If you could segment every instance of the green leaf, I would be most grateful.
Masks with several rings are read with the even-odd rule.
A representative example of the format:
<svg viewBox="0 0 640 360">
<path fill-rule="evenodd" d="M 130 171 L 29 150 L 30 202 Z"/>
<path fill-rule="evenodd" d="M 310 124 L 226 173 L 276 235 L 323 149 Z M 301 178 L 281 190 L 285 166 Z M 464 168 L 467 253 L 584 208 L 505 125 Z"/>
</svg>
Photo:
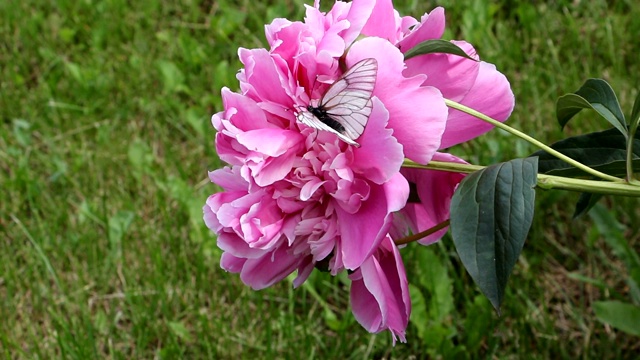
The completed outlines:
<svg viewBox="0 0 640 360">
<path fill-rule="evenodd" d="M 108 219 L 108 236 L 111 249 L 110 251 L 111 258 L 120 260 L 122 256 L 122 240 L 130 226 L 135 216 L 134 212 L 128 211 L 119 211 Z"/>
<path fill-rule="evenodd" d="M 186 342 L 190 342 L 193 340 L 190 332 L 184 324 L 183 322 L 178 322 L 168 321 L 167 324 L 172 333 L 177 337 L 182 340 Z"/>
<path fill-rule="evenodd" d="M 13 119 L 13 130 L 14 136 L 18 143 L 23 146 L 29 146 L 31 143 L 31 123 L 26 120 L 20 119 Z"/>
<path fill-rule="evenodd" d="M 601 279 L 596 279 L 589 277 L 583 275 L 577 272 L 574 272 L 567 274 L 568 279 L 572 279 L 592 285 L 598 288 L 603 291 L 610 291 L 611 289 L 610 285 L 608 285 L 606 281 Z"/>
<path fill-rule="evenodd" d="M 409 290 L 411 298 L 412 310 L 410 321 L 416 328 L 418 337 L 429 347 L 429 352 L 434 351 L 437 353 L 452 353 L 453 349 L 450 348 L 451 344 L 450 339 L 456 335 L 456 328 L 448 323 L 445 323 L 435 320 L 431 314 L 431 305 L 428 305 L 429 301 L 425 297 L 418 286 L 409 284 Z"/>
<path fill-rule="evenodd" d="M 623 177 L 627 176 L 626 163 L 626 139 L 616 128 L 567 138 L 550 145 L 552 148 L 598 171 L 614 176 Z M 540 150 L 530 155 L 539 157 L 538 171 L 545 174 L 569 177 L 591 177 L 590 175 L 544 151 Z M 583 193 L 578 201 L 573 215 L 574 219 L 588 212 L 591 208 L 602 197 L 599 195 Z M 637 133 L 633 140 L 634 144 L 632 156 L 632 167 L 640 172 L 640 137 Z"/>
<path fill-rule="evenodd" d="M 183 91 L 189 92 L 184 83 L 185 77 L 179 67 L 174 63 L 169 61 L 163 60 L 158 60 L 157 65 L 163 78 L 164 89 L 165 93 L 171 93 Z"/>
<path fill-rule="evenodd" d="M 481 295 L 476 295 L 473 300 L 472 304 L 467 303 L 465 306 L 466 310 L 466 315 L 463 320 L 466 339 L 465 343 L 468 348 L 468 353 L 472 354 L 477 353 L 481 346 L 483 345 L 484 339 L 492 335 L 495 324 L 495 322 L 490 311 L 487 311 L 487 299 Z"/>
<path fill-rule="evenodd" d="M 613 90 L 607 82 L 601 79 L 588 79 L 579 90 L 572 94 L 567 94 L 559 98 L 557 102 L 556 109 L 558 122 L 563 128 L 570 119 L 583 109 L 592 109 L 597 112 L 617 129 L 626 137 L 628 133 L 627 125 L 623 114 L 616 96 Z"/>
<path fill-rule="evenodd" d="M 316 287 L 316 282 L 318 282 L 317 276 L 315 271 L 309 276 L 308 280 L 303 283 L 302 286 L 315 300 L 319 304 L 322 309 L 322 314 L 324 319 L 325 325 L 331 329 L 337 331 L 345 327 L 338 317 L 333 311 L 331 305 L 317 292 Z M 288 279 L 292 285 L 294 277 L 290 276 L 289 275 Z"/>
<path fill-rule="evenodd" d="M 75 80 L 80 84 L 83 84 L 84 82 L 82 71 L 79 65 L 75 63 L 68 61 L 66 63 L 65 61 L 65 66 L 71 77 Z"/>
<path fill-rule="evenodd" d="M 132 173 L 139 181 L 143 174 L 152 174 L 152 166 L 155 159 L 152 149 L 147 143 L 139 139 L 135 139 L 129 144 L 128 151 L 128 159 L 133 170 Z"/>
<path fill-rule="evenodd" d="M 498 312 L 503 299 L 507 281 L 522 249 L 533 218 L 537 169 L 537 158 L 514 159 L 508 162 L 494 165 L 473 173 L 468 176 L 461 182 L 452 199 L 451 206 L 451 230 L 455 246 L 463 264 L 473 279 Z"/>
<path fill-rule="evenodd" d="M 612 162 L 591 166 L 591 168 L 606 174 L 618 177 L 625 177 L 626 162 L 623 160 L 610 161 Z M 587 176 L 588 175 L 584 172 L 575 168 L 569 168 L 562 170 L 554 170 L 547 173 L 547 174 L 567 177 L 578 178 Z M 640 159 L 634 159 L 631 163 L 636 172 L 640 171 Z"/>
<path fill-rule="evenodd" d="M 436 323 L 442 323 L 450 315 L 453 310 L 454 303 L 453 294 L 453 286 L 452 281 L 448 274 L 447 269 L 443 262 L 431 248 L 427 247 L 420 250 L 416 257 L 417 264 L 424 264 L 420 269 L 418 277 L 418 283 L 425 288 L 428 296 L 428 303 L 429 321 Z"/>
<path fill-rule="evenodd" d="M 101 226 L 105 226 L 105 222 L 97 215 L 95 213 L 91 208 L 88 202 L 85 199 L 80 205 L 78 209 L 78 220 L 80 224 L 82 224 L 89 220 L 90 220 Z"/>
<path fill-rule="evenodd" d="M 624 226 L 620 224 L 611 211 L 602 206 L 598 205 L 589 214 L 594 223 L 595 227 L 602 236 L 603 239 L 612 250 L 614 255 L 620 259 L 625 265 L 629 273 L 629 278 L 627 278 L 627 284 L 630 290 L 630 295 L 635 302 L 640 303 L 640 256 L 629 244 L 628 240 L 624 233 Z"/>
<path fill-rule="evenodd" d="M 551 148 L 599 171 L 615 176 L 626 176 L 626 138 L 615 129 L 609 129 L 604 131 L 591 133 L 567 138 L 552 144 Z M 584 177 L 589 175 L 541 149 L 531 155 L 539 158 L 538 169 L 540 173 L 570 177 Z M 633 162 L 634 169 L 640 170 L 640 138 L 637 133 L 634 139 Z"/>
<path fill-rule="evenodd" d="M 478 61 L 471 57 L 462 49 L 453 43 L 449 41 L 438 39 L 424 41 L 418 44 L 409 50 L 404 54 L 404 59 L 407 60 L 416 56 L 428 54 L 440 53 L 456 55 L 475 61 Z"/>
<path fill-rule="evenodd" d="M 106 314 L 102 309 L 98 309 L 96 313 L 93 318 L 93 323 L 98 333 L 103 336 L 109 334 L 109 320 Z"/>
<path fill-rule="evenodd" d="M 200 137 L 204 138 L 209 130 L 210 125 L 209 116 L 206 116 L 207 112 L 203 109 L 194 107 L 191 107 L 184 112 L 183 116 L 182 116 L 185 120 L 197 133 Z"/>
<path fill-rule="evenodd" d="M 586 193 L 582 193 L 578 201 L 577 201 L 575 210 L 573 215 L 573 219 L 577 219 L 590 211 L 598 202 L 604 195 L 598 194 Z"/>
<path fill-rule="evenodd" d="M 593 308 L 597 318 L 601 321 L 627 333 L 637 336 L 640 336 L 640 307 L 630 304 L 624 303 L 617 301 L 602 301 L 593 303 Z"/>
<path fill-rule="evenodd" d="M 172 176 L 170 176 L 165 181 L 166 189 L 168 192 L 170 197 L 178 201 L 189 213 L 190 222 L 196 227 L 202 223 L 202 202 L 195 192 L 194 188 L 181 178 Z"/>
<path fill-rule="evenodd" d="M 429 326 L 429 317 L 427 311 L 427 306 L 426 301 L 422 293 L 419 288 L 415 285 L 409 283 L 409 291 L 411 300 L 412 310 L 411 315 L 409 321 L 416 327 L 419 338 L 423 340 L 428 340 L 426 338 L 427 330 Z"/>
</svg>

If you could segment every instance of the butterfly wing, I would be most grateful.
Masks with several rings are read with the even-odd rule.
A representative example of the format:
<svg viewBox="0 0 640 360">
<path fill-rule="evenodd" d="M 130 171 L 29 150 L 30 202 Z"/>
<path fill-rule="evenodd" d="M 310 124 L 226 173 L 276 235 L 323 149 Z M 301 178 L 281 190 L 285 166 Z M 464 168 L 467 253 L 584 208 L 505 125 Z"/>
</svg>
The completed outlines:
<svg viewBox="0 0 640 360">
<path fill-rule="evenodd" d="M 327 91 L 319 101 L 318 108 L 333 120 L 340 124 L 344 129 L 337 130 L 326 124 L 309 112 L 303 111 L 298 115 L 298 120 L 309 126 L 334 133 L 344 141 L 352 145 L 358 145 L 355 141 L 363 133 L 372 109 L 371 97 L 375 86 L 377 71 L 377 60 L 372 58 L 367 58 L 357 63 L 341 76 L 336 82 L 331 85 Z"/>
<path fill-rule="evenodd" d="M 306 125 L 316 129 L 321 130 L 327 131 L 335 134 L 342 140 L 351 145 L 357 146 L 361 146 L 355 141 L 324 123 L 311 113 L 303 110 L 299 112 L 296 119 Z"/>
</svg>

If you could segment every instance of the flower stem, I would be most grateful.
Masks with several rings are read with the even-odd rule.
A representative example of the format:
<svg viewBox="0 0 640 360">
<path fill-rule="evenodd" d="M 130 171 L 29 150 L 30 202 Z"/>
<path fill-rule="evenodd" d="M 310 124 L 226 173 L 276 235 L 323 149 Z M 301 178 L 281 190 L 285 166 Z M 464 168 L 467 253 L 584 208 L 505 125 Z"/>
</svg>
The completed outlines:
<svg viewBox="0 0 640 360">
<path fill-rule="evenodd" d="M 426 165 L 419 164 L 405 158 L 402 167 L 408 168 L 423 169 L 444 171 L 453 172 L 464 173 L 468 174 L 482 169 L 486 168 L 486 166 L 448 162 L 435 161 L 431 161 Z"/>
<path fill-rule="evenodd" d="M 560 189 L 572 191 L 595 193 L 609 195 L 619 195 L 635 197 L 640 197 L 640 186 L 629 184 L 622 182 L 609 182 L 590 180 L 569 178 L 542 174 L 537 174 L 537 186 L 542 189 Z M 422 165 L 409 160 L 405 160 L 403 166 L 410 168 L 465 173 L 471 173 L 479 170 L 485 168 L 484 166 L 436 161 L 432 161 L 426 165 Z"/>
<path fill-rule="evenodd" d="M 640 118 L 638 116 L 634 119 L 632 119 L 632 123 L 631 127 L 627 141 L 627 154 L 626 163 L 627 181 L 633 184 L 640 185 L 640 182 L 634 178 L 633 159 L 633 148 L 635 137 L 636 132 L 638 128 L 640 122 Z"/>
<path fill-rule="evenodd" d="M 419 233 L 402 238 L 393 242 L 397 245 L 402 245 L 417 241 L 438 231 L 450 225 L 450 220 L 448 219 L 431 228 Z"/>
<path fill-rule="evenodd" d="M 638 182 L 634 179 L 633 160 L 633 138 L 630 137 L 627 141 L 629 142 L 627 144 L 626 163 L 627 182 L 638 184 Z"/>
<path fill-rule="evenodd" d="M 448 99 L 445 100 L 446 105 L 450 107 L 478 118 L 510 133 L 536 146 L 554 156 L 564 161 L 585 172 L 597 177 L 614 182 L 619 183 L 624 182 L 624 180 L 598 171 L 587 166 L 551 148 L 545 144 L 532 137 L 521 132 L 492 118 L 466 106 Z"/>
</svg>

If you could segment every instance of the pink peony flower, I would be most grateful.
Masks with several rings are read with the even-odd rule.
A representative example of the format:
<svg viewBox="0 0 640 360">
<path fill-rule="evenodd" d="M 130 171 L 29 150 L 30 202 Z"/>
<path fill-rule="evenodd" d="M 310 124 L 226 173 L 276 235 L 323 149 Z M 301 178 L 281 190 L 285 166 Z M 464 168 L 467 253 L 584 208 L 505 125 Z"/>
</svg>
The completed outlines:
<svg viewBox="0 0 640 360">
<path fill-rule="evenodd" d="M 374 98 L 374 106 L 365 131 L 360 140 L 360 148 L 350 147 L 329 133 L 314 134 L 310 130 L 307 139 L 291 130 L 260 129 L 237 133 L 234 139 L 226 134 L 227 129 L 238 130 L 230 124 L 225 127 L 224 112 L 214 115 L 214 123 L 218 129 L 217 144 L 234 143 L 228 151 L 217 145 L 220 158 L 236 161 L 245 152 L 244 164 L 213 171 L 210 175 L 211 181 L 222 187 L 224 191 L 210 196 L 204 209 L 206 225 L 219 234 L 218 244 L 225 252 L 223 267 L 230 271 L 240 272 L 243 281 L 257 289 L 268 286 L 286 277 L 309 257 L 315 263 L 334 253 L 330 268 L 334 274 L 344 269 L 356 269 L 377 247 L 391 225 L 392 213 L 402 208 L 408 196 L 408 183 L 398 172 L 403 160 L 402 148 L 385 127 L 389 115 L 380 102 Z M 245 260 L 263 261 L 262 257 L 270 258 L 275 250 L 281 250 L 292 268 L 278 277 L 256 267 L 247 267 Z M 239 116 L 238 123 L 243 121 L 241 109 L 227 108 L 232 120 Z M 228 92 L 222 92 L 225 99 L 241 96 Z M 383 155 L 372 161 L 371 154 L 383 150 Z M 245 139 L 252 139 L 255 132 L 258 137 L 244 147 Z M 290 138 L 299 141 L 294 144 L 287 142 Z M 333 136 L 331 141 L 322 141 Z M 232 264 L 233 269 L 224 264 Z"/>
<path fill-rule="evenodd" d="M 390 1 L 357 0 L 350 3 L 336 2 L 328 13 L 320 12 L 318 2 L 307 8 L 304 23 L 278 18 L 265 28 L 270 49 L 239 49 L 239 56 L 244 67 L 238 74 L 240 93 L 222 89 L 224 110 L 212 116 L 218 156 L 230 166 L 209 173 L 210 179 L 223 190 L 208 198 L 203 210 L 205 224 L 218 234 L 218 245 L 223 251 L 221 268 L 240 275 L 243 282 L 255 289 L 265 288 L 297 271 L 294 287 L 304 282 L 318 262 L 328 263 L 329 271 L 334 275 L 346 269 L 351 271 L 353 312 L 360 323 L 371 333 L 389 329 L 395 339 L 404 340 L 410 309 L 407 281 L 399 252 L 390 238 L 422 230 L 447 218 L 450 197 L 463 175 L 400 169 L 405 157 L 426 165 L 432 158 L 462 161 L 436 151 L 489 131 L 483 123 L 447 109 L 442 94 L 504 120 L 513 106 L 513 96 L 505 79 L 492 65 L 447 55 L 424 55 L 405 62 L 403 53 L 419 42 L 440 37 L 444 28 L 444 12 L 440 7 L 418 21 L 409 17 L 399 18 Z M 377 59 L 376 83 L 371 99 L 372 109 L 363 133 L 357 140 L 361 147 L 350 146 L 328 131 L 318 131 L 296 120 L 297 113 L 317 101 L 346 69 L 366 58 Z M 420 202 L 408 204 L 410 183 L 415 184 Z M 465 50 L 477 57 L 471 45 L 459 42 Z M 444 230 L 424 241 L 431 242 L 442 236 Z"/>
</svg>

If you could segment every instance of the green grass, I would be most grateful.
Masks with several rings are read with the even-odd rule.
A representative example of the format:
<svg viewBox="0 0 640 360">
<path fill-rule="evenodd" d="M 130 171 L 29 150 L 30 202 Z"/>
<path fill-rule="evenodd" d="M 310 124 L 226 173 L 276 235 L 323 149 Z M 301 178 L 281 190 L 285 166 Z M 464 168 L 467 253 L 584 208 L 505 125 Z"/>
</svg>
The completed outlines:
<svg viewBox="0 0 640 360">
<path fill-rule="evenodd" d="M 201 219 L 201 205 L 216 188 L 205 181 L 206 171 L 221 166 L 214 150 L 210 116 L 221 109 L 220 87 L 237 88 L 237 47 L 264 47 L 263 25 L 276 17 L 302 19 L 301 1 L 106 1 L 0 2 L 0 353 L 7 358 L 247 358 L 323 358 L 498 357 L 631 358 L 639 349 L 639 339 L 604 326 L 594 318 L 591 301 L 625 298 L 625 269 L 586 219 L 570 221 L 576 194 L 538 191 L 536 219 L 522 256 L 511 279 L 501 318 L 497 317 L 461 267 L 449 238 L 428 249 L 411 245 L 403 251 L 415 297 L 422 295 L 424 306 L 416 301 L 407 343 L 392 348 L 389 334 L 369 335 L 354 320 L 348 307 L 348 288 L 344 279 L 315 274 L 303 288 L 294 291 L 289 281 L 256 293 L 218 267 L 220 252 Z M 484 60 L 495 63 L 511 82 L 518 102 L 510 124 L 548 142 L 562 137 L 553 117 L 556 97 L 575 90 L 589 77 L 606 78 L 616 91 L 625 110 L 630 111 L 639 84 L 640 10 L 633 1 L 548 1 L 535 5 L 513 0 L 493 2 L 447 0 L 439 3 L 447 8 L 448 30 L 445 37 L 472 41 Z M 498 131 L 451 150 L 476 164 L 486 164 L 532 153 L 533 148 Z M 607 199 L 606 203 L 617 215 L 633 248 L 640 249 L 640 219 L 636 199 Z M 571 122 L 566 134 L 576 134 L 607 127 L 593 116 L 583 115 Z M 435 5 L 415 0 L 396 3 L 402 14 L 420 15 Z M 572 273 L 599 280 L 598 286 L 576 280 Z"/>
</svg>

